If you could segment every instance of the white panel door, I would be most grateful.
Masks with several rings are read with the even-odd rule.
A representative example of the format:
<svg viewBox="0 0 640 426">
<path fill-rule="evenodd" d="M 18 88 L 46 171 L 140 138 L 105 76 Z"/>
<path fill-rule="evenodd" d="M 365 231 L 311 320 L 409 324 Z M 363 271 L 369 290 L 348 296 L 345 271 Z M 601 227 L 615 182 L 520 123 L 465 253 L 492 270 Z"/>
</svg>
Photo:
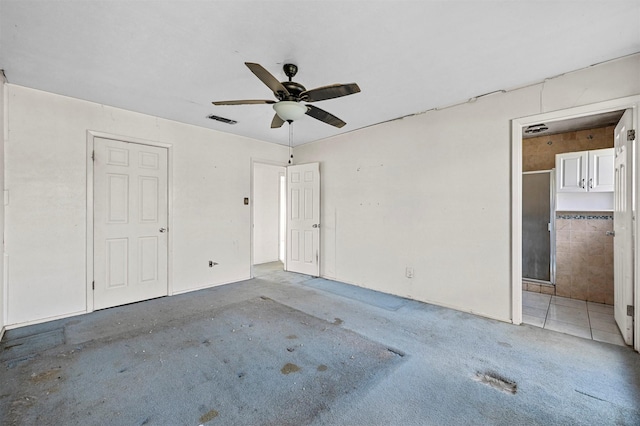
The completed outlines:
<svg viewBox="0 0 640 426">
<path fill-rule="evenodd" d="M 100 138 L 96 138 L 94 145 L 94 309 L 100 309 L 168 295 L 167 268 L 167 234 L 168 210 L 167 149 L 158 147 Z"/>
<path fill-rule="evenodd" d="M 633 334 L 633 324 L 632 317 L 628 315 L 627 306 L 633 305 L 633 263 L 632 240 L 632 193 L 633 189 L 631 148 L 626 135 L 627 131 L 632 125 L 631 110 L 627 110 L 622 117 L 615 129 L 614 149 L 615 151 L 614 228 L 614 316 L 619 328 L 626 343 L 632 346 Z"/>
<path fill-rule="evenodd" d="M 319 276 L 319 269 L 320 185 L 319 163 L 310 163 L 308 164 L 296 165 L 287 167 L 287 253 L 285 270 L 315 276 Z"/>
</svg>

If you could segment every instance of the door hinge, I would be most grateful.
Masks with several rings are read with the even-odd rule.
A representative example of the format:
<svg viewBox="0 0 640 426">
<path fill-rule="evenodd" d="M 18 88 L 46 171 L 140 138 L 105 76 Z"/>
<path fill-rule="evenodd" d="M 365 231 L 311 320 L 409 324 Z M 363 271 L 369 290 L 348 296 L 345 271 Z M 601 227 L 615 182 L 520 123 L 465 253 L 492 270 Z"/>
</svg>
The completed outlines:
<svg viewBox="0 0 640 426">
<path fill-rule="evenodd" d="M 95 290 L 95 281 L 92 281 L 92 290 Z"/>
<path fill-rule="evenodd" d="M 632 305 L 627 305 L 627 316 L 635 317 L 634 316 L 634 306 Z"/>
<path fill-rule="evenodd" d="M 636 137 L 636 133 L 635 129 L 629 129 L 627 132 L 627 141 L 634 141 Z"/>
<path fill-rule="evenodd" d="M 92 161 L 95 161 L 95 151 L 92 151 L 91 157 Z"/>
</svg>

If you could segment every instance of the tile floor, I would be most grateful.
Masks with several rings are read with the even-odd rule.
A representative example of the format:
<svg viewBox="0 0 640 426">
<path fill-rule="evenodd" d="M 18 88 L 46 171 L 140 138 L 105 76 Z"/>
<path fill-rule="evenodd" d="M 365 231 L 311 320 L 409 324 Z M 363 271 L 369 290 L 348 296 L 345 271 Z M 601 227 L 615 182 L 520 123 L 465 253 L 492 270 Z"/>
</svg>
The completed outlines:
<svg viewBox="0 0 640 426">
<path fill-rule="evenodd" d="M 523 291 L 523 322 L 535 326 L 580 337 L 624 346 L 625 344 L 614 319 L 613 306 L 539 293 Z"/>
</svg>

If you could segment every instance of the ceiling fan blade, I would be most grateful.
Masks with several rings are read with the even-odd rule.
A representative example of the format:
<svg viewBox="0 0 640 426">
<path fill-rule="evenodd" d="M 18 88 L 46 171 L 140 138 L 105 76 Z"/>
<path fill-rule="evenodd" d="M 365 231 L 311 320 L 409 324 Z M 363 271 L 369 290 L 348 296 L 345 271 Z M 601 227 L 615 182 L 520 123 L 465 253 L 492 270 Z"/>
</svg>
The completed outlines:
<svg viewBox="0 0 640 426">
<path fill-rule="evenodd" d="M 267 100 L 230 100 L 228 101 L 216 101 L 212 102 L 212 104 L 217 105 L 237 105 L 258 104 L 272 104 L 276 102 L 277 101 Z"/>
<path fill-rule="evenodd" d="M 312 105 L 307 105 L 307 110 L 306 114 L 316 119 L 336 127 L 341 128 L 347 124 L 337 117 L 323 110 Z"/>
<path fill-rule="evenodd" d="M 270 73 L 263 67 L 259 64 L 255 63 L 245 62 L 245 65 L 267 86 L 271 89 L 273 93 L 277 96 L 278 92 L 281 92 L 288 96 L 290 95 L 287 89 Z"/>
<path fill-rule="evenodd" d="M 300 98 L 304 101 L 310 102 L 314 102 L 329 99 L 345 96 L 360 92 L 359 86 L 355 83 L 348 84 L 337 84 L 315 88 L 305 91 L 300 94 Z"/>
<path fill-rule="evenodd" d="M 284 124 L 284 120 L 281 119 L 278 115 L 279 114 L 275 114 L 271 124 L 271 128 L 279 128 Z"/>
</svg>

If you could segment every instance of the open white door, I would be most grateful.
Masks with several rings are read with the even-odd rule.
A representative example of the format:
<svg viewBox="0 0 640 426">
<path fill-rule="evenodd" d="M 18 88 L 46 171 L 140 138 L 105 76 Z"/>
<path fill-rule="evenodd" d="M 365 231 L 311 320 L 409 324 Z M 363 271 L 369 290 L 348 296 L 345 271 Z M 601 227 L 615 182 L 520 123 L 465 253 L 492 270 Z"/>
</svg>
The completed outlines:
<svg viewBox="0 0 640 426">
<path fill-rule="evenodd" d="M 631 141 L 627 141 L 627 132 L 632 126 L 632 117 L 631 110 L 626 110 L 615 129 L 614 150 L 615 150 L 614 207 L 614 316 L 626 344 L 633 345 L 633 318 L 630 311 L 633 301 L 633 263 L 632 202 L 633 186 Z"/>
<path fill-rule="evenodd" d="M 168 154 L 165 148 L 100 138 L 95 138 L 94 150 L 94 309 L 100 309 L 168 295 L 168 250 L 167 232 L 168 210 Z"/>
<path fill-rule="evenodd" d="M 319 276 L 319 248 L 320 206 L 320 184 L 319 163 L 311 163 L 307 164 L 297 165 L 287 167 L 287 249 L 285 270 L 315 276 Z"/>
</svg>

